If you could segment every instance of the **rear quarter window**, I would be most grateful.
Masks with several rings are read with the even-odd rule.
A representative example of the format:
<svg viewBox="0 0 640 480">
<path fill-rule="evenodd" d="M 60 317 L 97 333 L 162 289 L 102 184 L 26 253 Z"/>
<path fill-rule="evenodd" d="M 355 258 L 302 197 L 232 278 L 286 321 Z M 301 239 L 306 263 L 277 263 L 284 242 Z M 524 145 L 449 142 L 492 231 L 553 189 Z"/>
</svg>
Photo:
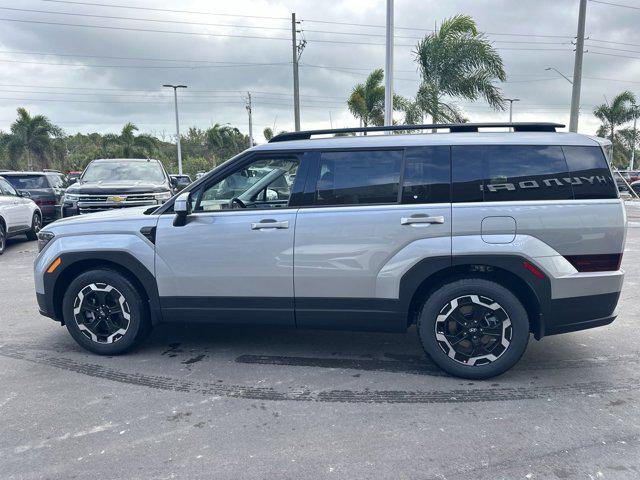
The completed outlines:
<svg viewBox="0 0 640 480">
<path fill-rule="evenodd" d="M 480 146 L 453 146 L 452 151 L 453 202 L 475 202 L 551 200 L 572 199 L 573 193 L 569 171 L 561 147 L 541 145 L 484 145 Z"/>
<path fill-rule="evenodd" d="M 618 194 L 616 184 L 612 177 L 611 172 L 603 151 L 600 147 L 596 146 L 562 146 L 570 174 L 574 195 L 576 199 L 589 199 L 618 198 Z"/>
</svg>

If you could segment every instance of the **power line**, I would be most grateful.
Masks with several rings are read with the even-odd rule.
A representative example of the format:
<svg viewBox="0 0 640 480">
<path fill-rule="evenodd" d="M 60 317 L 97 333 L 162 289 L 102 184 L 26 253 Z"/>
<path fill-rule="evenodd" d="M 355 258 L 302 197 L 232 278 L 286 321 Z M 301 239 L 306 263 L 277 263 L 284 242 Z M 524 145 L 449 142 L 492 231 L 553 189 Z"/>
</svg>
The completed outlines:
<svg viewBox="0 0 640 480">
<path fill-rule="evenodd" d="M 600 0 L 590 0 L 592 3 L 596 3 L 601 4 L 612 6 L 625 8 L 629 9 L 640 10 L 640 7 L 638 7 L 622 4 L 611 2 L 604 1 Z"/>
<path fill-rule="evenodd" d="M 4 59 L 0 59 L 0 63 L 7 63 L 30 64 L 56 66 L 86 67 L 97 68 L 125 68 L 136 69 L 189 69 L 243 67 L 253 67 L 276 66 L 288 65 L 288 62 L 270 63 L 266 63 L 262 64 L 258 63 L 232 64 L 223 64 L 209 65 L 191 66 L 185 65 L 181 66 L 171 65 L 114 65 L 94 64 L 72 63 L 56 63 L 48 62 L 28 61 Z"/>
<path fill-rule="evenodd" d="M 42 1 L 52 3 L 77 5 L 94 6 L 138 10 L 151 11 L 155 11 L 171 13 L 182 13 L 202 15 L 221 16 L 245 18 L 269 19 L 278 20 L 290 20 L 286 17 L 259 16 L 253 15 L 231 14 L 214 13 L 210 12 L 169 9 L 146 7 L 140 7 L 128 5 L 109 4 L 66 0 L 40 0 Z"/>
<path fill-rule="evenodd" d="M 46 10 L 28 9 L 9 7 L 0 7 L 0 10 L 5 10 L 21 12 L 38 13 L 59 15 L 79 17 L 110 19 L 138 21 L 160 23 L 181 24 L 203 26 L 212 26 L 236 28 L 264 29 L 271 30 L 288 31 L 288 28 L 277 27 L 225 24 L 201 22 L 195 22 L 175 20 L 150 19 L 146 18 L 91 14 L 65 12 Z"/>
</svg>

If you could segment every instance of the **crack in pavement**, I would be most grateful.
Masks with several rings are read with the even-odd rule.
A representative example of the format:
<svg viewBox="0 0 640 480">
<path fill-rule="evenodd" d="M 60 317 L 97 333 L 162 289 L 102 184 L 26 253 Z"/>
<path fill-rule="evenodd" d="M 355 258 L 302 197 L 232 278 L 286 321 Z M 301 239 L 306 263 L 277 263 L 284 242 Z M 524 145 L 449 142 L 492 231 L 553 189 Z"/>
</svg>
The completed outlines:
<svg viewBox="0 0 640 480">
<path fill-rule="evenodd" d="M 388 403 L 392 404 L 465 403 L 541 399 L 559 395 L 587 395 L 622 392 L 640 389 L 640 384 L 636 381 L 630 381 L 615 385 L 604 382 L 587 382 L 564 385 L 462 389 L 424 391 L 398 390 L 324 390 L 316 391 L 306 388 L 292 388 L 285 391 L 279 391 L 269 387 L 259 387 L 209 382 L 200 382 L 164 376 L 124 372 L 101 365 L 80 362 L 70 359 L 32 350 L 27 350 L 5 345 L 0 347 L 0 356 L 52 367 L 96 378 L 104 379 L 126 384 L 146 387 L 159 390 L 222 396 L 233 398 L 276 401 L 301 401 L 335 403 Z"/>
</svg>

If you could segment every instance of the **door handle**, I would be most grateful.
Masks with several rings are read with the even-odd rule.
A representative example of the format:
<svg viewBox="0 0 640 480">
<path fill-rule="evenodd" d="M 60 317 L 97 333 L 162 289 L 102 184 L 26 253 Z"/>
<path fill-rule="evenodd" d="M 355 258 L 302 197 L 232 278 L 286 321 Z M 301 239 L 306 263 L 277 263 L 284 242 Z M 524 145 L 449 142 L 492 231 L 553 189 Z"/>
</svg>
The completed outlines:
<svg viewBox="0 0 640 480">
<path fill-rule="evenodd" d="M 409 217 L 401 217 L 401 225 L 422 224 L 444 224 L 445 222 L 444 216 L 413 216 Z"/>
<path fill-rule="evenodd" d="M 255 223 L 251 223 L 251 230 L 274 229 L 289 229 L 289 221 L 277 221 L 273 219 L 264 219 L 259 222 Z"/>
</svg>

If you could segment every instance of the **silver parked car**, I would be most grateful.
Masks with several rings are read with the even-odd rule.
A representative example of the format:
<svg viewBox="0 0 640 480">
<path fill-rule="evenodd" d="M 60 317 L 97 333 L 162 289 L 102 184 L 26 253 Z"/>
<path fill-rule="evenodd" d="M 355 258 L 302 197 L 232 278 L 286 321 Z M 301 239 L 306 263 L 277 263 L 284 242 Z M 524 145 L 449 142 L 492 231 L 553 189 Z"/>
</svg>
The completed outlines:
<svg viewBox="0 0 640 480">
<path fill-rule="evenodd" d="M 512 368 L 524 352 L 531 333 L 536 338 L 605 325 L 614 321 L 624 274 L 620 267 L 625 238 L 625 213 L 605 154 L 608 140 L 571 133 L 557 133 L 555 123 L 381 127 L 288 133 L 240 154 L 187 187 L 180 195 L 150 213 L 147 207 L 110 211 L 58 221 L 39 234 L 41 251 L 35 263 L 36 290 L 41 313 L 64 323 L 75 340 L 93 353 L 118 354 L 135 345 L 157 323 L 192 321 L 215 323 L 403 332 L 414 323 L 426 353 L 447 373 L 466 378 L 489 378 Z M 444 134 L 346 136 L 312 139 L 317 135 L 398 129 L 447 129 Z M 511 127 L 514 131 L 479 131 L 479 127 Z"/>
</svg>

